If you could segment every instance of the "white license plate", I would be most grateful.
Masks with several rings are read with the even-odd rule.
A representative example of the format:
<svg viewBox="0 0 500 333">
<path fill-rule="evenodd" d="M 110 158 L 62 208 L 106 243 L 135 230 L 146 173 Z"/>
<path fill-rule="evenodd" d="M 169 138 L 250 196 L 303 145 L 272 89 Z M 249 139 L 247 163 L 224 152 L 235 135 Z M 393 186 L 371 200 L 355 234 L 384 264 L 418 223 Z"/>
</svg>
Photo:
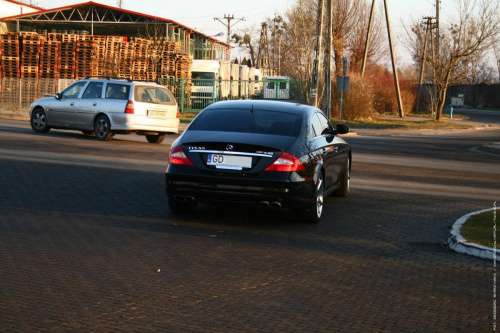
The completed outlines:
<svg viewBox="0 0 500 333">
<path fill-rule="evenodd" d="M 219 154 L 208 154 L 207 164 L 212 166 L 216 166 L 216 168 L 224 169 L 241 170 L 244 168 L 251 168 L 252 164 L 252 158 L 245 156 L 239 156 Z"/>
<path fill-rule="evenodd" d="M 166 118 L 166 112 L 164 111 L 152 110 L 148 110 L 147 112 L 147 116 L 149 117 L 156 118 Z"/>
</svg>

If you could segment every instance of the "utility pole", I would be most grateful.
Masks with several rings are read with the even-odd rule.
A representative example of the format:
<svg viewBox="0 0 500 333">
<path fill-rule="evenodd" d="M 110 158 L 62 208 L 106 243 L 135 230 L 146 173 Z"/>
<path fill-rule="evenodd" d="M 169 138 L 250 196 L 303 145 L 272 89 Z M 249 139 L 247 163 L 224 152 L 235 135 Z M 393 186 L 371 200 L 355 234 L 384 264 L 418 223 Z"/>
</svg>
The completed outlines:
<svg viewBox="0 0 500 333">
<path fill-rule="evenodd" d="M 268 23 L 264 22 L 260 25 L 262 26 L 261 30 L 261 34 L 259 42 L 259 48 L 257 58 L 256 68 L 270 69 L 269 68 L 270 64 L 269 59 L 270 58 L 269 51 L 269 47 L 267 27 L 267 24 Z"/>
<path fill-rule="evenodd" d="M 223 18 L 221 18 L 215 17 L 214 20 L 217 20 L 227 27 L 227 44 L 230 44 L 231 34 L 231 27 L 241 21 L 245 21 L 244 17 L 240 18 L 235 18 L 234 15 L 227 15 L 225 14 Z M 237 20 L 235 23 L 231 24 L 231 20 Z M 226 23 L 221 20 L 227 20 L 227 23 Z"/>
<path fill-rule="evenodd" d="M 388 35 L 390 49 L 393 72 L 396 90 L 397 99 L 399 112 L 400 117 L 403 118 L 404 114 L 400 91 L 398 76 L 396 63 L 393 46 L 392 39 L 392 35 L 390 26 L 390 22 L 387 4 L 387 0 L 384 0 L 384 5 L 385 9 L 386 19 Z"/>
<path fill-rule="evenodd" d="M 333 21 L 332 0 L 327 0 L 327 6 L 329 15 L 328 22 L 328 45 L 326 49 L 325 78 L 325 92 L 324 107 L 324 111 L 328 119 L 330 119 L 331 112 L 332 80 L 331 74 L 332 70 L 332 61 L 331 61 L 333 50 Z"/>
<path fill-rule="evenodd" d="M 422 61 L 420 75 L 418 93 L 416 111 L 417 112 L 419 111 L 421 92 L 423 81 L 425 68 L 425 64 L 427 60 L 427 47 L 428 43 L 429 35 L 431 29 L 433 17 L 425 17 L 423 18 L 427 20 L 426 25 L 426 32 L 424 46 L 422 57 Z"/>
<path fill-rule="evenodd" d="M 440 0 L 436 0 L 436 28 L 435 51 L 435 55 L 433 52 L 433 59 L 434 75 L 433 79 L 434 91 L 434 99 L 435 103 L 434 104 L 435 108 L 434 112 L 436 116 L 436 120 L 440 121 L 437 107 L 438 93 L 436 69 L 440 70 L 441 65 L 440 56 L 440 39 L 439 18 Z"/>
<path fill-rule="evenodd" d="M 317 26 L 315 58 L 313 64 L 313 68 L 311 90 L 311 96 L 313 99 L 313 105 L 318 108 L 318 92 L 319 76 L 322 53 L 322 43 L 323 21 L 323 0 L 318 0 Z"/>
<path fill-rule="evenodd" d="M 370 15 L 369 20 L 369 24 L 367 32 L 366 37 L 364 52 L 361 69 L 361 76 L 363 76 L 365 71 L 366 66 L 366 62 L 369 46 L 369 41 L 371 37 L 371 31 L 373 23 L 373 19 L 375 6 L 375 0 L 373 0 L 372 3 Z"/>
</svg>

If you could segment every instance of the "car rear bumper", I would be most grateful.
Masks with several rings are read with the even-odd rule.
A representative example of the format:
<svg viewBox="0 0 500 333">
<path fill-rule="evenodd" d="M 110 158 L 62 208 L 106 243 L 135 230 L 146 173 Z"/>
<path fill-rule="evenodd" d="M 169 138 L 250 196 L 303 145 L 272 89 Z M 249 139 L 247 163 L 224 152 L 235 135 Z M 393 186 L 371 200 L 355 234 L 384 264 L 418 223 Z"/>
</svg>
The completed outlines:
<svg viewBox="0 0 500 333">
<path fill-rule="evenodd" d="M 231 177 L 226 176 L 222 177 L 215 174 L 197 175 L 183 175 L 170 173 L 166 173 L 166 192 L 169 199 L 175 198 L 182 202 L 187 198 L 201 202 L 213 203 L 218 202 L 252 204 L 264 206 L 289 207 L 287 208 L 307 207 L 313 200 L 314 186 L 312 182 L 304 181 L 292 181 L 289 179 L 273 180 L 254 177 L 250 177 L 246 179 L 237 176 Z"/>
<path fill-rule="evenodd" d="M 143 117 L 122 113 L 110 113 L 111 126 L 113 131 L 133 131 L 156 132 L 173 133 L 178 134 L 180 121 L 178 118 L 172 119 L 159 119 Z"/>
</svg>

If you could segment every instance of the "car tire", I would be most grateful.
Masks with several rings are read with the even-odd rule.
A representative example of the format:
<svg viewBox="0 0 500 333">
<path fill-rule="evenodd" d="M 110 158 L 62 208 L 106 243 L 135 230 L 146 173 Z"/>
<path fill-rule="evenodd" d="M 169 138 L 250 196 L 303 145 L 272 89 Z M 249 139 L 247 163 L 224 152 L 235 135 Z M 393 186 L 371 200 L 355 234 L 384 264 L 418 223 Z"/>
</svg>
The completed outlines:
<svg viewBox="0 0 500 333">
<path fill-rule="evenodd" d="M 44 133 L 49 132 L 51 128 L 47 125 L 47 117 L 45 112 L 43 108 L 39 107 L 36 107 L 32 112 L 30 121 L 31 125 L 31 127 L 35 132 L 40 133 Z"/>
<path fill-rule="evenodd" d="M 350 160 L 348 157 L 347 159 L 343 169 L 341 176 L 341 183 L 339 188 L 333 192 L 333 195 L 337 197 L 348 197 L 350 188 Z"/>
<path fill-rule="evenodd" d="M 166 134 L 160 134 L 156 135 L 146 135 L 146 138 L 149 143 L 159 144 L 163 142 L 165 138 Z"/>
<path fill-rule="evenodd" d="M 176 200 L 172 197 L 168 197 L 168 205 L 171 211 L 175 213 L 189 213 L 194 212 L 197 206 L 197 202 L 196 201 L 186 202 L 180 202 Z"/>
<path fill-rule="evenodd" d="M 302 219 L 305 222 L 314 224 L 319 223 L 322 215 L 324 203 L 324 177 L 322 173 L 317 181 L 310 206 L 310 207 L 303 211 L 298 212 L 298 214 Z"/>
<path fill-rule="evenodd" d="M 110 122 L 107 116 L 101 115 L 96 119 L 95 124 L 95 136 L 98 140 L 103 141 L 108 141 L 112 139 L 113 135 L 113 133 L 111 133 L 111 129 Z"/>
</svg>

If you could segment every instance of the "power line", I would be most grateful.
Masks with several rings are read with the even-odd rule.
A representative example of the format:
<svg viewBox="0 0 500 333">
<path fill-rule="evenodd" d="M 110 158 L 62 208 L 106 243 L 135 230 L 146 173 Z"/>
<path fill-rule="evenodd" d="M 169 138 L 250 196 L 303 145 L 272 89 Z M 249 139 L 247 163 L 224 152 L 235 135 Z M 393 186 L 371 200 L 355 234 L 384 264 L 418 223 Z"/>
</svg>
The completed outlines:
<svg viewBox="0 0 500 333">
<path fill-rule="evenodd" d="M 238 23 L 238 22 L 246 20 L 243 18 L 245 17 L 239 18 L 235 18 L 234 15 L 227 15 L 225 14 L 223 18 L 221 18 L 215 17 L 214 20 L 217 20 L 227 27 L 227 44 L 230 44 L 231 34 L 231 27 Z M 235 23 L 231 24 L 231 20 L 237 20 Z M 224 22 L 221 20 L 227 20 L 227 24 Z"/>
</svg>

